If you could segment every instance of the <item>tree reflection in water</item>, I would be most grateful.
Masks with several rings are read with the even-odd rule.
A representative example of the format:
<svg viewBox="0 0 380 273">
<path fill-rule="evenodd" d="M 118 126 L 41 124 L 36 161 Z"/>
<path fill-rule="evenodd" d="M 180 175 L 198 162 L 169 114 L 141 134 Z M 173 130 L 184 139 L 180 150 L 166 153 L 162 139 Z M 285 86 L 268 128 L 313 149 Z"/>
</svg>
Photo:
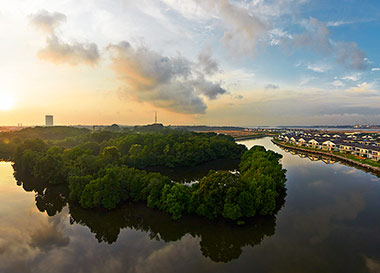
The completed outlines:
<svg viewBox="0 0 380 273">
<path fill-rule="evenodd" d="M 32 177 L 25 174 L 18 173 L 14 173 L 16 180 L 18 185 L 22 187 L 25 191 L 30 192 L 35 191 L 35 196 L 36 206 L 40 212 L 46 212 L 49 216 L 53 216 L 62 211 L 62 210 L 66 205 L 68 201 L 69 190 L 67 185 L 63 184 L 57 185 L 51 185 L 47 183 L 42 182 Z"/>
<path fill-rule="evenodd" d="M 88 227 L 95 236 L 99 242 L 105 242 L 111 244 L 117 241 L 120 231 L 126 228 L 146 232 L 152 240 L 162 240 L 167 243 L 177 241 L 187 234 L 200 240 L 200 248 L 203 255 L 216 262 L 227 262 L 240 257 L 243 246 L 252 246 L 259 245 L 265 237 L 274 235 L 276 224 L 276 216 L 256 217 L 246 220 L 244 225 L 238 226 L 233 222 L 223 219 L 211 220 L 195 216 L 188 215 L 177 221 L 173 221 L 170 216 L 160 211 L 146 207 L 144 204 L 129 203 L 110 211 L 95 209 L 90 210 L 82 208 L 77 204 L 68 201 L 68 189 L 66 185 L 54 185 L 44 184 L 27 175 L 15 174 L 16 179 L 26 192 L 34 191 L 37 209 L 42 212 L 46 212 L 50 217 L 60 212 L 68 204 L 70 216 L 70 224 L 79 224 Z M 277 209 L 277 213 L 284 204 L 285 196 L 282 195 L 280 205 Z"/>
</svg>

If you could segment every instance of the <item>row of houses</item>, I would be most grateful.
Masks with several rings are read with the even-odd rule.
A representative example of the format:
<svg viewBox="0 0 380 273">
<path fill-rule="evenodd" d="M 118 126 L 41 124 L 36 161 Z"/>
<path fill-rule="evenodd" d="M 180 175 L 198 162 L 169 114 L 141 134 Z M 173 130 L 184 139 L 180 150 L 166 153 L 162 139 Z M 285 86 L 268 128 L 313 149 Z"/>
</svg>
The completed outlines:
<svg viewBox="0 0 380 273">
<path fill-rule="evenodd" d="M 309 135 L 301 135 L 283 134 L 278 137 L 279 140 L 303 147 L 307 147 L 329 151 L 336 151 L 348 154 L 352 154 L 358 156 L 371 159 L 375 161 L 380 161 L 380 143 L 373 142 L 369 141 L 364 141 L 358 140 L 354 141 L 350 138 L 345 135 L 332 135 L 334 136 L 326 135 L 314 136 L 310 137 Z"/>
</svg>

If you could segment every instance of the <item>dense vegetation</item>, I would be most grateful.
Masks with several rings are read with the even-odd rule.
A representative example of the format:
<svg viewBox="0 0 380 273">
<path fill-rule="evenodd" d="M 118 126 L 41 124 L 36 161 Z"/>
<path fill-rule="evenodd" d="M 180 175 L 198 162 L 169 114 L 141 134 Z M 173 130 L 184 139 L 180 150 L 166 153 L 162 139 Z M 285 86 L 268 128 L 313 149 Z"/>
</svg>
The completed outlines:
<svg viewBox="0 0 380 273">
<path fill-rule="evenodd" d="M 15 154 L 17 146 L 27 139 L 35 139 L 37 138 L 48 141 L 50 143 L 61 140 L 65 139 L 69 140 L 74 139 L 78 140 L 88 135 L 90 131 L 88 129 L 71 127 L 61 126 L 56 126 L 54 127 L 42 127 L 26 128 L 18 131 L 8 132 L 0 132 L 0 159 L 7 160 L 12 159 L 12 156 Z"/>
<path fill-rule="evenodd" d="M 231 136 L 219 135 L 212 133 L 203 134 L 181 130 L 163 129 L 156 131 L 144 132 L 136 131 L 116 132 L 111 130 L 105 131 L 97 131 L 92 133 L 86 129 L 79 129 L 71 127 L 38 127 L 34 128 L 29 128 L 16 132 L 5 133 L 0 136 L 0 158 L 7 159 L 11 159 L 14 154 L 20 155 L 20 151 L 16 151 L 17 147 L 21 146 L 21 150 L 28 149 L 27 145 L 33 145 L 33 141 L 36 139 L 44 140 L 48 146 L 57 146 L 65 148 L 72 148 L 77 153 L 87 153 L 95 156 L 104 151 L 109 157 L 113 151 L 115 156 L 119 156 L 122 163 L 131 167 L 142 168 L 149 166 L 166 166 L 170 167 L 185 166 L 193 166 L 216 159 L 225 158 L 238 159 L 245 150 L 245 146 L 236 144 Z M 25 147 L 24 140 L 27 142 Z M 109 128 L 114 130 L 112 126 Z"/>
<path fill-rule="evenodd" d="M 159 209 L 171 214 L 173 219 L 179 219 L 184 214 L 196 214 L 210 218 L 222 217 L 234 220 L 259 214 L 270 215 L 276 211 L 278 197 L 285 193 L 285 172 L 279 162 L 281 155 L 257 146 L 247 151 L 245 146 L 236 144 L 231 137 L 211 133 L 205 134 L 173 130 L 165 130 L 161 132 L 147 133 L 96 132 L 47 142 L 40 139 L 27 139 L 19 143 L 12 158 L 15 163 L 14 167 L 17 173 L 27 173 L 42 181 L 52 184 L 68 183 L 70 200 L 77 202 L 84 208 L 101 207 L 111 209 L 126 201 L 146 203 L 150 207 Z M 213 159 L 226 157 L 235 158 L 241 157 L 239 172 L 234 173 L 227 171 L 212 171 L 197 183 L 190 186 L 177 183 L 158 173 L 150 173 L 136 168 L 159 165 L 173 166 L 187 166 L 199 164 Z"/>
</svg>

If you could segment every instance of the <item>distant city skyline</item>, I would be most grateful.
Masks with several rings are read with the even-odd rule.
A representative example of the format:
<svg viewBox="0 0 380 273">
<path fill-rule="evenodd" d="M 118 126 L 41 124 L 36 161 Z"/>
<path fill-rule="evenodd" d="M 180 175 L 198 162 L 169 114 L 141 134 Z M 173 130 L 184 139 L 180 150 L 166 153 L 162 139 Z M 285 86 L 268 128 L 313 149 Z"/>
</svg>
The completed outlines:
<svg viewBox="0 0 380 273">
<path fill-rule="evenodd" d="M 100 0 L 90 1 L 25 1 L 17 0 L 4 2 L 0 14 L 0 28 L 4 38 L 0 46 L 0 125 L 43 125 L 46 113 L 54 113 L 55 124 L 63 125 L 120 124 L 128 125 L 154 123 L 154 112 L 159 111 L 159 123 L 180 125 L 191 124 L 251 126 L 302 125 L 380 124 L 380 55 L 379 51 L 380 3 L 376 1 L 326 0 L 251 0 L 197 0 L 181 1 L 177 0 L 115 1 Z"/>
</svg>

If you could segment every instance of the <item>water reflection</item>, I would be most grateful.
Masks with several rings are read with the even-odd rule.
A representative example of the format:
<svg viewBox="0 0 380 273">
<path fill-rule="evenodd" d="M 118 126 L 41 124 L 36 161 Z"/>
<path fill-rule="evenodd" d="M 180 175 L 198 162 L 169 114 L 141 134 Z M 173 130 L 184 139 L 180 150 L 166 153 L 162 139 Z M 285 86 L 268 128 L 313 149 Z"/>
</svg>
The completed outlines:
<svg viewBox="0 0 380 273">
<path fill-rule="evenodd" d="M 278 214 L 275 240 L 267 240 L 260 247 L 260 253 L 255 254 L 263 260 L 261 269 L 266 272 L 377 272 L 372 270 L 380 259 L 380 252 L 378 248 L 380 241 L 379 233 L 380 217 L 378 210 L 380 206 L 380 181 L 376 176 L 337 162 L 333 164 L 328 164 L 319 158 L 311 158 L 288 152 L 275 145 L 268 138 L 255 142 L 284 155 L 282 161 L 287 171 L 287 190 L 286 207 Z M 265 257 L 263 253 L 275 253 L 280 256 L 273 259 Z M 369 256 L 372 260 L 365 258 Z M 329 158 L 324 158 L 326 162 Z M 274 260 L 276 265 L 272 265 Z M 367 265 L 371 265 L 371 270 Z"/>
<path fill-rule="evenodd" d="M 28 175 L 20 173 L 15 173 L 14 175 L 17 181 L 17 185 L 22 186 L 23 189 L 28 192 L 35 192 L 35 196 L 36 206 L 41 212 L 46 212 L 49 216 L 53 216 L 61 211 L 66 205 L 68 200 L 69 190 L 66 185 L 50 185 L 47 183 L 42 182 Z"/>
<path fill-rule="evenodd" d="M 148 208 L 142 204 L 129 204 L 117 210 L 107 212 L 92 210 L 91 211 L 85 210 L 75 205 L 70 205 L 71 223 L 77 223 L 88 226 L 99 242 L 115 243 L 117 239 L 121 229 L 128 228 L 146 232 L 152 240 L 162 240 L 167 243 L 177 241 L 181 239 L 187 234 L 200 239 L 199 243 L 202 254 L 214 261 L 219 262 L 227 262 L 233 259 L 237 259 L 242 254 L 242 247 L 247 246 L 254 246 L 260 244 L 265 237 L 273 235 L 275 231 L 276 220 L 275 217 L 264 217 L 253 220 L 244 226 L 237 228 L 235 224 L 222 221 L 209 221 L 202 218 L 189 216 L 185 217 L 179 221 L 172 221 L 170 217 L 162 212 L 153 210 Z"/>
<path fill-rule="evenodd" d="M 49 221 L 40 223 L 38 229 L 31 231 L 30 236 L 30 246 L 38 249 L 43 252 L 47 252 L 57 248 L 64 247 L 68 245 L 70 241 L 69 237 L 65 235 L 61 228 L 61 223 L 62 219 L 58 217 L 53 218 L 49 218 Z"/>
<path fill-rule="evenodd" d="M 32 177 L 20 173 L 15 175 L 19 185 L 26 191 L 34 191 L 36 206 L 40 212 L 46 212 L 50 217 L 60 213 L 67 204 L 69 210 L 70 224 L 79 224 L 88 227 L 95 236 L 99 243 L 104 242 L 111 244 L 116 242 L 122 229 L 131 229 L 141 231 L 148 234 L 151 240 L 161 240 L 167 243 L 181 240 L 187 234 L 199 240 L 200 249 L 204 257 L 207 257 L 216 262 L 227 262 L 240 257 L 243 247 L 259 245 L 266 236 L 271 236 L 275 233 L 276 221 L 276 216 L 258 217 L 246 220 L 245 226 L 238 226 L 234 223 L 223 219 L 210 220 L 195 216 L 186 216 L 178 221 L 174 221 L 165 213 L 149 208 L 143 204 L 130 203 L 114 210 L 109 211 L 98 209 L 83 209 L 78 204 L 69 202 L 68 197 L 68 188 L 64 185 L 52 185 L 40 183 Z M 51 236 L 49 230 L 44 229 L 46 245 L 52 238 L 58 246 L 68 242 L 62 238 Z M 195 171 L 191 177 L 188 171 L 180 181 L 192 181 L 200 174 Z M 276 211 L 280 210 L 284 203 L 284 197 L 281 197 Z M 31 237 L 34 241 L 43 233 Z M 179 177 L 178 170 L 175 176 Z"/>
<path fill-rule="evenodd" d="M 368 173 L 370 173 L 380 178 L 380 174 L 354 164 L 348 162 L 337 160 L 336 158 L 325 155 L 314 154 L 312 153 L 308 153 L 304 151 L 300 151 L 286 148 L 281 146 L 277 146 L 281 149 L 286 152 L 291 154 L 292 155 L 296 155 L 300 157 L 301 158 L 306 158 L 310 160 L 311 161 L 320 161 L 328 165 L 337 163 L 356 168 Z"/>
<path fill-rule="evenodd" d="M 0 273 L 36 272 L 53 273 L 80 272 L 153 273 L 184 272 L 267 272 L 272 273 L 331 272 L 380 273 L 380 212 L 380 180 L 376 176 L 339 163 L 326 164 L 320 160 L 315 161 L 286 152 L 273 144 L 269 138 L 244 142 L 247 146 L 262 145 L 283 155 L 282 163 L 287 170 L 287 190 L 286 203 L 276 217 L 256 219 L 242 227 L 231 226 L 228 222 L 210 221 L 201 218 L 185 217 L 182 221 L 174 222 L 165 214 L 148 208 L 140 204 L 127 204 L 118 210 L 108 212 L 102 211 L 88 211 L 67 202 L 64 194 L 52 187 L 47 188 L 36 186 L 36 181 L 28 181 L 21 184 L 28 193 L 15 185 L 10 164 L 3 173 L 0 163 Z M 42 200 L 36 208 L 36 197 Z"/>
</svg>

